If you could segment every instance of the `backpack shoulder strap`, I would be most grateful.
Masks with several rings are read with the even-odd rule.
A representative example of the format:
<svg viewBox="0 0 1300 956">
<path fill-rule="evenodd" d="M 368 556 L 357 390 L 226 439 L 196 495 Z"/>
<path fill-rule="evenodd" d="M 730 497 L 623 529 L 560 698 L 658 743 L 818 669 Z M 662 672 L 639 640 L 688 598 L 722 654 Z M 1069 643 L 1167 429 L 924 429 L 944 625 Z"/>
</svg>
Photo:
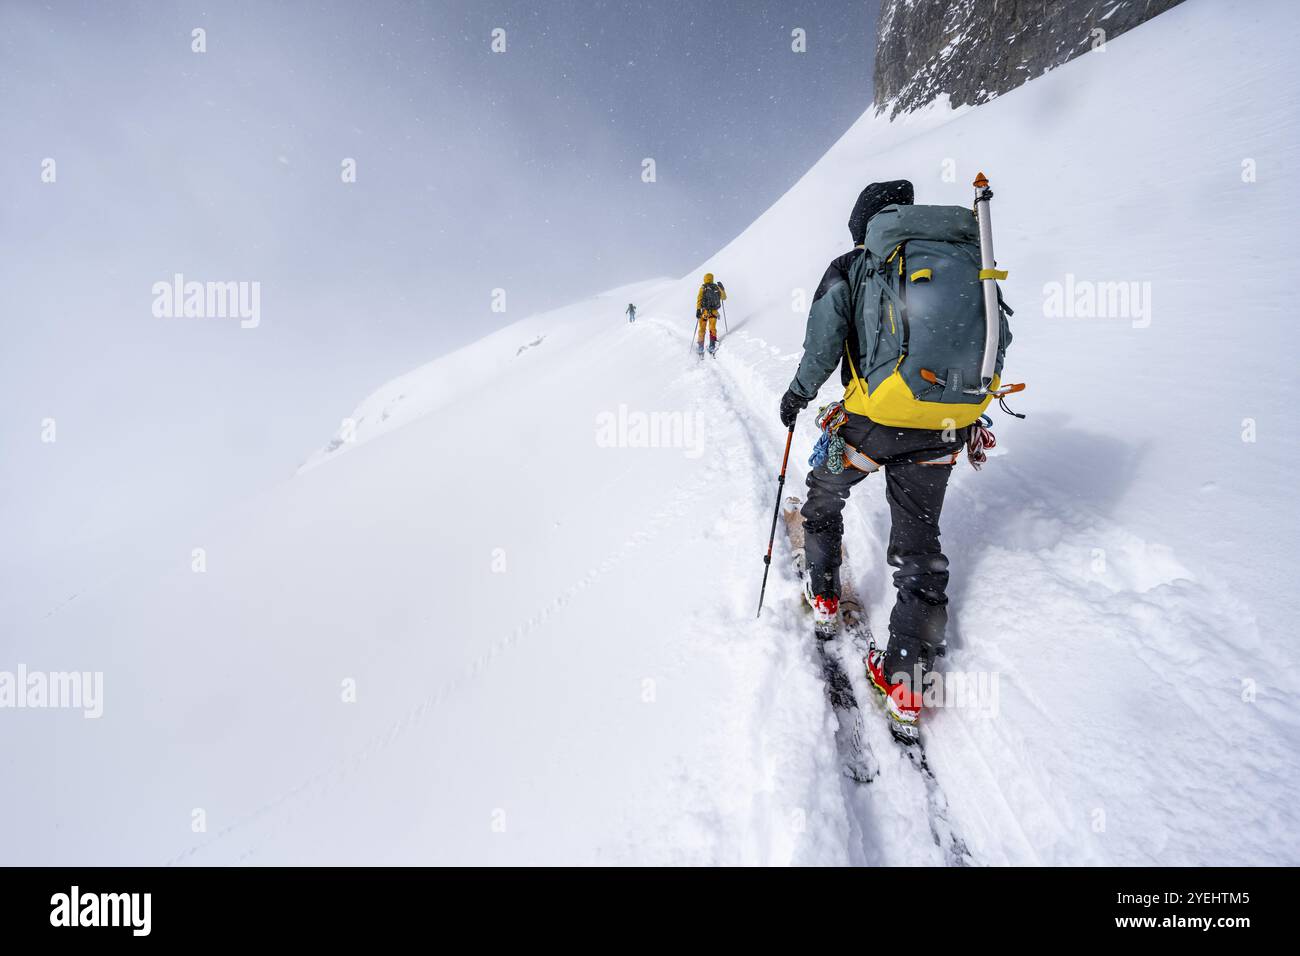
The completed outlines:
<svg viewBox="0 0 1300 956">
<path fill-rule="evenodd" d="M 852 381 L 860 394 L 864 395 L 868 394 L 866 386 L 859 376 L 855 364 L 851 355 L 847 340 L 844 347 L 845 351 L 845 356 L 850 372 Z"/>
</svg>

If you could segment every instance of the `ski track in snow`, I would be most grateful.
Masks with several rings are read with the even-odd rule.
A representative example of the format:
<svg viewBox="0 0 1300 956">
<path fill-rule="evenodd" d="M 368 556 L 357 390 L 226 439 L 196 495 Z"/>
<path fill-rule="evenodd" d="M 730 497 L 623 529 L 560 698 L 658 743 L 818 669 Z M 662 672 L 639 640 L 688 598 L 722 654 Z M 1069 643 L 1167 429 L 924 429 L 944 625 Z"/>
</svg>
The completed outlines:
<svg viewBox="0 0 1300 956">
<path fill-rule="evenodd" d="M 842 801 L 844 855 L 853 864 L 883 865 L 925 862 L 963 866 L 975 862 L 948 818 L 948 803 L 933 772 L 921 769 L 922 752 L 906 749 L 892 739 L 860 659 L 841 659 L 851 678 L 862 715 L 867 744 L 881 769 L 871 782 L 863 785 L 845 777 L 839 750 L 823 752 L 817 768 L 823 782 L 818 789 L 839 790 Z M 736 446 L 726 448 L 726 459 L 733 463 L 731 488 L 747 492 L 749 527 L 768 529 L 779 464 L 780 428 L 763 429 L 764 423 L 775 422 L 779 397 L 744 356 L 753 351 L 757 361 L 791 369 L 798 356 L 783 355 L 739 330 L 731 335 L 750 348 L 738 355 L 720 349 L 718 358 L 692 359 L 709 378 L 706 387 L 719 398 L 718 404 L 743 434 L 744 467 L 737 466 Z M 787 596 L 799 587 L 789 567 L 788 550 L 778 527 L 778 542 L 763 620 L 756 625 L 774 632 L 773 640 L 821 682 L 820 668 L 801 598 Z M 801 480 L 811 432 L 805 415 L 795 436 L 784 494 L 802 494 Z M 669 339 L 671 351 L 687 339 L 678 326 L 662 316 L 650 315 L 645 318 Z M 836 717 L 826 702 L 827 739 L 833 741 Z M 741 594 L 754 593 L 752 579 L 738 581 Z M 927 860 L 917 860 L 914 852 L 928 843 L 931 851 Z M 758 689 L 756 697 L 763 700 L 776 691 L 770 684 Z M 850 506 L 873 486 L 864 483 L 850 500 Z M 760 573 L 755 561 L 748 579 Z M 779 712 L 766 716 L 769 725 Z M 775 676 L 785 667 L 772 669 Z"/>
</svg>

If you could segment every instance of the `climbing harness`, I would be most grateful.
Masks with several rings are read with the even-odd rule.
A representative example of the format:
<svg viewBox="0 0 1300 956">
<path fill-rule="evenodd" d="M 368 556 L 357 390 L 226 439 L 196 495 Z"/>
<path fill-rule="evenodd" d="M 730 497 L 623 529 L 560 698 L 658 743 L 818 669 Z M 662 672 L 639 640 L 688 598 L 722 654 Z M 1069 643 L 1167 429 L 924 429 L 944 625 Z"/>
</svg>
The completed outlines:
<svg viewBox="0 0 1300 956">
<path fill-rule="evenodd" d="M 879 470 L 878 464 L 846 442 L 839 432 L 849 418 L 842 401 L 820 407 L 816 421 L 822 433 L 809 460 L 810 467 L 816 468 L 824 464 L 831 474 L 841 474 L 847 466 L 868 474 Z"/>
</svg>

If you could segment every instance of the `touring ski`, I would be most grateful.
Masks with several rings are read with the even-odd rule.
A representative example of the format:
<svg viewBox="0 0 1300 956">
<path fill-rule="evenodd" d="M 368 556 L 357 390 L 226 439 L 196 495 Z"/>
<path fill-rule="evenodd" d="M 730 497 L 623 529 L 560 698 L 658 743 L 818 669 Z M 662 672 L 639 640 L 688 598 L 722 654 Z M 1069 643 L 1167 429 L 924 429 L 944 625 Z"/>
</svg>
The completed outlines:
<svg viewBox="0 0 1300 956">
<path fill-rule="evenodd" d="M 836 743 L 844 777 L 859 783 L 871 783 L 883 772 L 881 759 L 872 748 L 872 740 L 879 749 L 889 747 L 881 733 L 867 727 L 850 669 L 862 666 L 875 644 L 850 566 L 848 550 L 842 543 L 841 586 L 838 631 L 833 636 L 819 637 L 814 629 L 814 640 L 829 702 L 836 717 Z M 925 749 L 918 743 L 896 749 L 896 755 L 878 751 L 890 767 L 900 758 L 921 776 L 926 796 L 926 813 L 932 838 L 949 865 L 963 866 L 972 864 L 971 851 L 956 832 L 949 817 L 948 801 L 926 759 Z M 782 501 L 793 567 L 803 586 L 805 607 L 809 607 L 804 527 L 798 498 L 791 496 Z M 864 693 L 872 693 L 869 675 L 865 675 Z M 881 719 L 893 723 L 882 712 Z"/>
<path fill-rule="evenodd" d="M 820 632 L 814 627 L 813 634 L 828 700 L 836 717 L 837 726 L 835 737 L 845 776 L 859 783 L 869 783 L 879 773 L 879 766 L 867 743 L 863 719 L 851 678 L 843 663 L 846 656 L 852 660 L 866 653 L 871 641 L 871 633 L 847 568 L 848 554 L 843 551 L 841 573 L 846 584 L 842 585 L 839 607 L 840 631 L 833 635 Z M 782 504 L 794 569 L 804 585 L 805 607 L 809 608 L 803 522 L 798 497 L 788 497 Z"/>
</svg>

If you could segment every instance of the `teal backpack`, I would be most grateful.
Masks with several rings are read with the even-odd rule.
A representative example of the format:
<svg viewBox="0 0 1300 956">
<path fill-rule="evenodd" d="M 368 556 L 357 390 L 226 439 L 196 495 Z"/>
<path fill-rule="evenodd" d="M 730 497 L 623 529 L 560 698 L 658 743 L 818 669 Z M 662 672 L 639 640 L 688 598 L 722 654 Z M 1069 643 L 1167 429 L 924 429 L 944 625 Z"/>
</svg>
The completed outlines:
<svg viewBox="0 0 1300 956">
<path fill-rule="evenodd" d="M 1012 338 L 1007 318 L 1013 313 L 998 294 L 1000 329 L 994 379 L 988 391 L 980 389 L 986 328 L 978 224 L 973 210 L 957 206 L 889 205 L 872 216 L 866 228 L 864 253 L 854 265 L 853 301 L 860 355 L 848 357 L 852 379 L 845 393 L 844 408 L 888 426 L 939 430 L 965 427 L 975 422 L 999 391 L 1005 352 Z M 990 278 L 1005 278 L 1005 272 L 991 272 Z"/>
</svg>

